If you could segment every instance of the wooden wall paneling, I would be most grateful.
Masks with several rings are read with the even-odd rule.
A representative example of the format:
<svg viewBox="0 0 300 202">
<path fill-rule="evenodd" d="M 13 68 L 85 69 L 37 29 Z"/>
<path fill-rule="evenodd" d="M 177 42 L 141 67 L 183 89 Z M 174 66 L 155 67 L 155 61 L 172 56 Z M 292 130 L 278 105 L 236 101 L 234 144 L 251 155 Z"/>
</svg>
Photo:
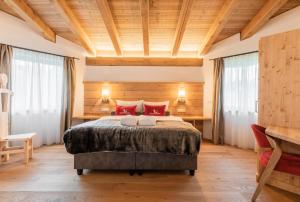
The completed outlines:
<svg viewBox="0 0 300 202">
<path fill-rule="evenodd" d="M 279 126 L 300 128 L 300 75 L 300 30 L 296 30 L 263 38 L 260 41 L 260 53 L 259 100 L 259 123 L 265 126 L 270 125 L 275 125 Z"/>
<path fill-rule="evenodd" d="M 300 48 L 300 29 L 261 38 L 259 46 L 259 61 L 260 65 L 259 76 L 259 100 L 258 123 L 261 125 L 266 127 L 272 125 L 285 127 L 300 128 Z M 300 194 L 300 177 L 286 173 L 275 171 L 274 170 L 268 181 L 268 184 L 295 193 Z"/>
<path fill-rule="evenodd" d="M 44 36 L 44 38 L 50 41 L 55 42 L 56 40 L 56 35 L 54 31 L 42 20 L 26 2 L 22 0 L 4 0 L 7 5 L 16 13 L 23 19 L 33 28 L 39 32 Z"/>
<path fill-rule="evenodd" d="M 86 57 L 86 65 L 93 66 L 202 66 L 203 64 L 203 59 L 201 58 L 175 58 L 167 57 L 169 58 L 159 57 Z"/>
<path fill-rule="evenodd" d="M 144 56 L 143 37 L 143 32 L 141 12 L 140 1 L 138 0 L 109 0 L 108 3 L 110 8 L 114 23 L 118 32 L 122 50 L 122 56 L 129 52 L 135 52 L 139 51 L 141 52 L 140 56 Z M 110 56 L 116 55 L 113 45 L 112 48 L 113 54 L 107 55 Z M 107 32 L 105 26 L 103 31 Z M 98 56 L 104 56 L 104 52 L 103 54 Z M 138 56 L 137 54 L 132 56 Z M 108 41 L 111 42 L 110 38 Z M 109 48 L 104 48 L 107 50 Z"/>
<path fill-rule="evenodd" d="M 199 82 L 192 83 L 188 82 L 189 83 L 170 82 L 166 83 L 144 82 L 120 82 L 116 83 L 90 82 L 84 82 L 84 114 L 89 115 L 95 115 L 108 114 L 115 109 L 115 99 L 128 100 L 138 100 L 140 99 L 148 101 L 162 101 L 169 100 L 170 102 L 169 110 L 173 114 L 178 115 L 182 115 L 203 116 L 203 83 Z M 103 86 L 109 87 L 110 91 L 110 103 L 101 103 L 101 91 Z M 186 103 L 184 104 L 178 103 L 177 100 L 178 89 L 180 86 L 184 86 L 186 91 Z M 185 109 L 186 113 L 177 112 L 178 109 Z M 102 112 L 103 108 L 108 108 L 110 111 Z"/>
<path fill-rule="evenodd" d="M 0 10 L 8 14 L 16 17 L 20 19 L 22 19 L 16 12 L 5 3 L 5 1 L 0 1 Z"/>
<path fill-rule="evenodd" d="M 202 55 L 208 53 L 208 52 L 219 35 L 225 26 L 234 10 L 237 5 L 238 5 L 239 1 L 237 0 L 226 0 L 222 8 L 219 12 L 216 18 L 213 23 L 210 27 L 204 39 L 201 44 L 200 48 L 199 49 L 199 55 Z"/>
<path fill-rule="evenodd" d="M 178 53 L 180 56 L 186 51 L 192 50 L 197 51 L 192 55 L 197 55 L 199 48 L 200 45 L 203 41 L 211 25 L 214 21 L 216 17 L 221 9 L 224 3 L 224 0 L 202 1 L 204 0 L 194 0 L 188 22 L 187 23 L 183 38 L 181 43 L 179 52 Z"/>
<path fill-rule="evenodd" d="M 149 1 L 149 25 L 148 30 L 149 36 L 149 55 L 152 57 L 170 57 L 172 53 L 174 34 L 179 23 L 179 18 L 182 4 L 183 0 L 140 0 L 143 1 Z M 114 23 L 119 39 L 119 45 L 122 52 L 122 56 L 134 57 L 147 55 L 147 47 L 144 55 L 143 31 L 140 4 L 139 0 L 111 0 L 107 1 L 109 8 L 104 10 L 111 13 L 110 22 Z M 224 4 L 225 0 L 194 0 L 180 45 L 180 48 L 177 55 L 180 57 L 197 57 L 200 45 L 205 43 L 204 39 L 222 7 Z M 106 28 L 108 18 L 103 18 L 99 10 L 96 0 L 65 0 L 91 41 L 92 44 L 100 56 L 106 56 L 110 57 L 116 55 L 116 51 L 109 34 Z M 72 32 L 70 27 L 55 8 L 53 0 L 23 0 L 45 24 L 54 31 L 58 35 L 77 44 L 82 44 L 76 33 Z M 239 0 L 237 6 L 232 12 L 227 22 L 216 38 L 213 43 L 217 42 L 240 32 L 251 20 L 258 12 L 268 0 L 253 0 L 249 1 L 243 0 Z M 289 0 L 271 17 L 273 17 L 300 5 L 300 0 Z M 5 2 L 17 2 L 17 0 L 4 0 L 0 2 L 0 10 L 15 16 L 20 16 L 10 8 L 9 8 Z"/>
<path fill-rule="evenodd" d="M 250 1 L 240 1 L 232 13 L 229 20 L 226 24 L 223 29 L 219 35 L 216 39 L 215 43 L 216 43 L 227 38 L 231 36 L 235 33 L 240 33 L 241 31 L 251 20 L 259 11 L 263 5 L 264 5 L 266 0 L 251 0 L 251 4 Z"/>
<path fill-rule="evenodd" d="M 178 22 L 175 33 L 172 46 L 172 50 L 171 52 L 172 56 L 176 56 L 178 53 L 182 40 L 187 24 L 191 11 L 193 3 L 193 0 L 183 0 L 180 13 L 178 20 Z"/>
<path fill-rule="evenodd" d="M 241 38 L 242 40 L 248 38 L 256 33 L 263 25 L 267 23 L 272 16 L 285 4 L 286 4 L 288 0 L 268 0 L 265 4 L 259 11 L 252 19 L 243 29 L 241 32 Z"/>
<path fill-rule="evenodd" d="M 68 5 L 66 1 L 64 0 L 54 0 L 52 1 L 56 8 L 67 24 L 70 29 L 77 37 L 81 44 L 90 54 L 94 55 L 97 53 L 96 52 L 93 46 L 89 37 L 84 30 L 81 25 L 74 13 Z"/>
<path fill-rule="evenodd" d="M 102 16 L 104 24 L 105 24 L 107 31 L 110 37 L 114 47 L 115 51 L 117 55 L 122 55 L 122 50 L 118 32 L 115 24 L 113 18 L 109 5 L 107 1 L 108 0 L 96 0 L 97 2 L 98 7 Z"/>
<path fill-rule="evenodd" d="M 144 51 L 144 55 L 147 56 L 149 55 L 149 0 L 139 0 L 140 2 L 141 17 L 142 21 L 143 37 L 143 43 Z"/>
<path fill-rule="evenodd" d="M 174 34 L 177 25 L 178 17 L 180 13 L 181 0 L 168 0 L 164 1 L 160 0 L 150 0 L 149 19 L 149 36 L 151 40 L 150 47 L 150 56 L 152 52 L 157 50 L 164 51 L 170 51 L 170 47 L 171 47 Z"/>
</svg>

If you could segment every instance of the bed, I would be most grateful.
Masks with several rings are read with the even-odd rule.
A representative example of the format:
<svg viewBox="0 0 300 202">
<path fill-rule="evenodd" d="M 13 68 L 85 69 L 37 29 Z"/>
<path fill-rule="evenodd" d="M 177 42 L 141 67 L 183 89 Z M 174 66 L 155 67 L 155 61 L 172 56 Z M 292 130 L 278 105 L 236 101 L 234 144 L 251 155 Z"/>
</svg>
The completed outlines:
<svg viewBox="0 0 300 202">
<path fill-rule="evenodd" d="M 183 121 L 181 118 L 173 116 L 166 116 L 156 117 L 156 126 L 137 126 L 133 127 L 123 126 L 120 122 L 121 116 L 107 116 L 94 121 L 87 122 L 73 127 L 67 130 L 64 135 L 64 142 L 67 151 L 74 155 L 74 168 L 77 169 L 77 174 L 81 175 L 84 169 L 111 170 L 128 170 L 132 176 L 137 171 L 139 175 L 145 170 L 188 170 L 190 175 L 194 175 L 197 165 L 197 156 L 200 150 L 201 138 L 201 133 L 189 123 Z"/>
</svg>

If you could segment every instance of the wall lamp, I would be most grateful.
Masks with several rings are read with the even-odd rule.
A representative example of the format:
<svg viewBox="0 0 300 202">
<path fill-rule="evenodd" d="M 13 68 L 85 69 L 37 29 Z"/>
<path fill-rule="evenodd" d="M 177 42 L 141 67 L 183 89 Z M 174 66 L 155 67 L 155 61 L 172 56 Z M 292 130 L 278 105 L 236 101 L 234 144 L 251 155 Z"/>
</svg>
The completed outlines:
<svg viewBox="0 0 300 202">
<path fill-rule="evenodd" d="M 178 102 L 183 103 L 185 103 L 186 99 L 186 92 L 184 87 L 180 87 L 178 90 Z"/>
<path fill-rule="evenodd" d="M 102 103 L 109 103 L 109 99 L 110 91 L 108 87 L 107 86 L 103 86 L 105 87 L 102 87 L 102 90 L 101 95 L 102 95 L 101 99 Z"/>
</svg>

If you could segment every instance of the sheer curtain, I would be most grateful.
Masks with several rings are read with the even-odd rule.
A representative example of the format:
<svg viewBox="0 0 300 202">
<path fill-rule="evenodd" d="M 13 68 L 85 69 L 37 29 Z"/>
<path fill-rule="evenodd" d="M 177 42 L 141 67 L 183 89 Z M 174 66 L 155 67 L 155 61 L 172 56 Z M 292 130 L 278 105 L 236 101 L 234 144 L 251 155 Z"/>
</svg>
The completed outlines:
<svg viewBox="0 0 300 202">
<path fill-rule="evenodd" d="M 35 132 L 39 135 L 34 140 L 34 146 L 37 147 L 46 144 L 60 143 L 60 124 L 62 107 L 63 85 L 63 57 L 56 56 L 19 49 L 14 49 L 13 54 L 13 59 L 11 81 L 13 94 L 12 101 L 11 126 L 12 134 L 16 134 L 30 132 Z"/>
<path fill-rule="evenodd" d="M 224 58 L 223 93 L 223 104 L 224 126 L 225 143 L 243 148 L 254 149 L 255 143 L 250 127 L 251 123 L 256 123 L 257 119 L 257 112 L 256 108 L 258 96 L 258 53 L 253 53 L 244 55 Z"/>
</svg>

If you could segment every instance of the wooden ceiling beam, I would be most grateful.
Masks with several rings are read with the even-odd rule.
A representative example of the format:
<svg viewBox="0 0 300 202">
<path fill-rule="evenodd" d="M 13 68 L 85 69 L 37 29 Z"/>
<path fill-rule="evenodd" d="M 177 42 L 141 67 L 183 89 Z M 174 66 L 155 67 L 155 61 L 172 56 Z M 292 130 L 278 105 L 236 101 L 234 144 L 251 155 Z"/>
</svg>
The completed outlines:
<svg viewBox="0 0 300 202">
<path fill-rule="evenodd" d="M 145 56 L 149 56 L 149 0 L 140 0 L 140 7 L 142 23 L 143 35 L 143 40 L 144 54 Z"/>
<path fill-rule="evenodd" d="M 52 0 L 52 1 L 55 6 L 57 10 L 63 18 L 70 29 L 77 37 L 81 44 L 87 52 L 93 55 L 95 55 L 96 52 L 92 44 L 90 39 L 73 12 L 65 0 Z"/>
<path fill-rule="evenodd" d="M 166 58 L 160 57 L 86 57 L 86 65 L 91 66 L 198 66 L 198 67 L 203 65 L 203 59 L 201 58 L 184 58 L 164 57 Z"/>
<path fill-rule="evenodd" d="M 43 35 L 44 38 L 50 41 L 55 42 L 56 40 L 56 35 L 54 31 L 40 18 L 28 4 L 26 4 L 24 0 L 4 0 L 5 3 L 17 14 L 24 20 L 32 27 L 36 30 Z"/>
<path fill-rule="evenodd" d="M 121 45 L 118 32 L 114 22 L 113 19 L 111 11 L 108 3 L 107 0 L 96 0 L 97 2 L 98 7 L 102 16 L 103 20 L 107 30 L 110 37 L 116 53 L 118 55 L 122 55 Z"/>
<path fill-rule="evenodd" d="M 224 28 L 230 17 L 233 11 L 236 7 L 239 2 L 239 0 L 227 0 L 224 4 L 216 18 L 211 26 L 202 43 L 199 50 L 198 54 L 201 55 L 208 53 L 213 44 L 221 32 Z"/>
<path fill-rule="evenodd" d="M 184 32 L 185 32 L 186 26 L 190 15 L 193 2 L 193 0 L 183 0 L 182 4 L 178 21 L 175 33 L 174 40 L 173 38 L 172 48 L 171 52 L 172 56 L 176 56 L 178 53 L 180 47 Z"/>
<path fill-rule="evenodd" d="M 241 34 L 241 40 L 243 40 L 250 37 L 256 33 L 262 26 L 266 24 L 269 20 L 284 4 L 288 2 L 288 0 L 268 0 L 259 11 L 246 26 L 242 29 Z"/>
</svg>

